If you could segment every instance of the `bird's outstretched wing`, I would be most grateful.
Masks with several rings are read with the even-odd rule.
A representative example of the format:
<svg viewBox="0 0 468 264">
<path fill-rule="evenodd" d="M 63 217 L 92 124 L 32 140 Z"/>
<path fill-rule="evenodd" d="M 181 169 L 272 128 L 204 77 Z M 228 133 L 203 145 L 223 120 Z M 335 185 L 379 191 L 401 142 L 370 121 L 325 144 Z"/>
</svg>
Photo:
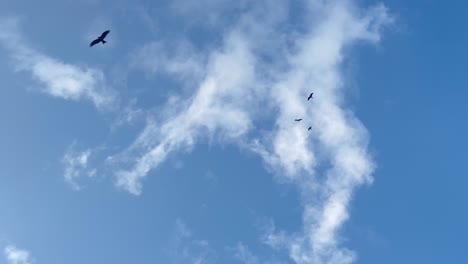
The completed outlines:
<svg viewBox="0 0 468 264">
<path fill-rule="evenodd" d="M 302 120 L 302 118 L 298 119 L 293 120 L 297 122 L 298 122 Z"/>
<path fill-rule="evenodd" d="M 90 43 L 90 47 L 91 47 L 100 42 L 102 41 L 100 39 L 96 39 L 94 40 Z"/>
<path fill-rule="evenodd" d="M 99 38 L 102 39 L 104 39 L 110 31 L 111 30 L 107 30 L 103 32 Z"/>
</svg>

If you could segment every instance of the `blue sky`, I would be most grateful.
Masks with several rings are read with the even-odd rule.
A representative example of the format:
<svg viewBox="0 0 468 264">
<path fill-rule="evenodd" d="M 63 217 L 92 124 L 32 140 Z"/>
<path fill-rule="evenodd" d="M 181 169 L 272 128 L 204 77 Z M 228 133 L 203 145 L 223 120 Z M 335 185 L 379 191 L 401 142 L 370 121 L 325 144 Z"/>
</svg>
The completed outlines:
<svg viewBox="0 0 468 264">
<path fill-rule="evenodd" d="M 2 252 L 0 263 L 10 264 L 49 263 L 243 263 L 247 264 L 396 263 L 467 263 L 468 180 L 464 159 L 468 143 L 466 74 L 468 38 L 464 26 L 466 3 L 454 0 L 449 4 L 440 1 L 302 0 L 279 1 L 175 0 L 154 1 L 100 0 L 67 1 L 49 0 L 38 2 L 20 0 L 0 2 L 0 147 L 0 245 Z M 104 30 L 111 29 L 107 43 L 89 48 L 90 41 Z M 305 99 L 314 91 L 314 100 Z"/>
</svg>

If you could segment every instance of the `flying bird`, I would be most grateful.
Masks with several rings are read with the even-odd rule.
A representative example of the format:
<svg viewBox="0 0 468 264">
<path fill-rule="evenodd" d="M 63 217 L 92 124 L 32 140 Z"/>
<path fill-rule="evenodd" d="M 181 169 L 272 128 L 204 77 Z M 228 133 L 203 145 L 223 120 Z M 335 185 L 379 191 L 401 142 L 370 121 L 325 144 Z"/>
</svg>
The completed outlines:
<svg viewBox="0 0 468 264">
<path fill-rule="evenodd" d="M 302 120 L 302 118 L 300 119 L 294 119 L 294 121 L 298 122 Z"/>
<path fill-rule="evenodd" d="M 308 129 L 309 132 L 312 128 L 311 125 Z"/>
<path fill-rule="evenodd" d="M 313 99 L 312 95 L 313 97 L 313 93 L 311 93 L 308 98 L 307 100 L 309 101 L 312 97 Z"/>
<path fill-rule="evenodd" d="M 106 42 L 104 39 L 110 31 L 111 30 L 107 30 L 103 32 L 98 38 L 94 40 L 90 43 L 90 47 L 95 46 L 93 45 L 100 43 L 101 41 L 104 45 Z"/>
</svg>

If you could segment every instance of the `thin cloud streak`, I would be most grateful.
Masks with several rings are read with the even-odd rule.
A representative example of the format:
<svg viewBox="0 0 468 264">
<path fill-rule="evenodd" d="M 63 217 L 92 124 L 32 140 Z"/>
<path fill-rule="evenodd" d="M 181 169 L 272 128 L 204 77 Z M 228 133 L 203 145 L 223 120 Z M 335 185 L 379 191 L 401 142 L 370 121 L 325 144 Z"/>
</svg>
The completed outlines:
<svg viewBox="0 0 468 264">
<path fill-rule="evenodd" d="M 12 18 L 0 19 L 0 42 L 9 52 L 15 65 L 17 71 L 23 71 L 30 72 L 34 79 L 38 81 L 44 85 L 41 92 L 57 97 L 68 100 L 77 101 L 83 99 L 91 101 L 99 110 L 110 110 L 115 108 L 117 104 L 117 94 L 107 86 L 105 77 L 103 72 L 97 69 L 86 67 L 81 67 L 63 62 L 41 53 L 27 45 L 18 28 L 19 20 Z"/>
</svg>

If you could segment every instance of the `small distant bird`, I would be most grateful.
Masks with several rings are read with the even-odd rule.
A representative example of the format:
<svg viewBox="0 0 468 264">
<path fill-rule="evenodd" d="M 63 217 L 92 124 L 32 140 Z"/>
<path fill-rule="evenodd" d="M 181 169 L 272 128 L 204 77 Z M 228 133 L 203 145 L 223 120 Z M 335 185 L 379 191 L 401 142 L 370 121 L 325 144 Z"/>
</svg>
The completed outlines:
<svg viewBox="0 0 468 264">
<path fill-rule="evenodd" d="M 311 125 L 308 129 L 309 132 L 312 128 Z"/>
<path fill-rule="evenodd" d="M 313 99 L 312 95 L 313 97 L 313 93 L 311 93 L 308 98 L 307 100 L 309 101 L 312 97 Z"/>
<path fill-rule="evenodd" d="M 110 31 L 111 30 L 107 30 L 103 32 L 98 38 L 94 40 L 90 43 L 90 47 L 95 46 L 93 45 L 100 43 L 101 41 L 104 45 L 106 42 L 104 39 Z"/>
<path fill-rule="evenodd" d="M 294 121 L 298 122 L 302 120 L 302 118 L 300 119 L 294 119 Z"/>
</svg>

